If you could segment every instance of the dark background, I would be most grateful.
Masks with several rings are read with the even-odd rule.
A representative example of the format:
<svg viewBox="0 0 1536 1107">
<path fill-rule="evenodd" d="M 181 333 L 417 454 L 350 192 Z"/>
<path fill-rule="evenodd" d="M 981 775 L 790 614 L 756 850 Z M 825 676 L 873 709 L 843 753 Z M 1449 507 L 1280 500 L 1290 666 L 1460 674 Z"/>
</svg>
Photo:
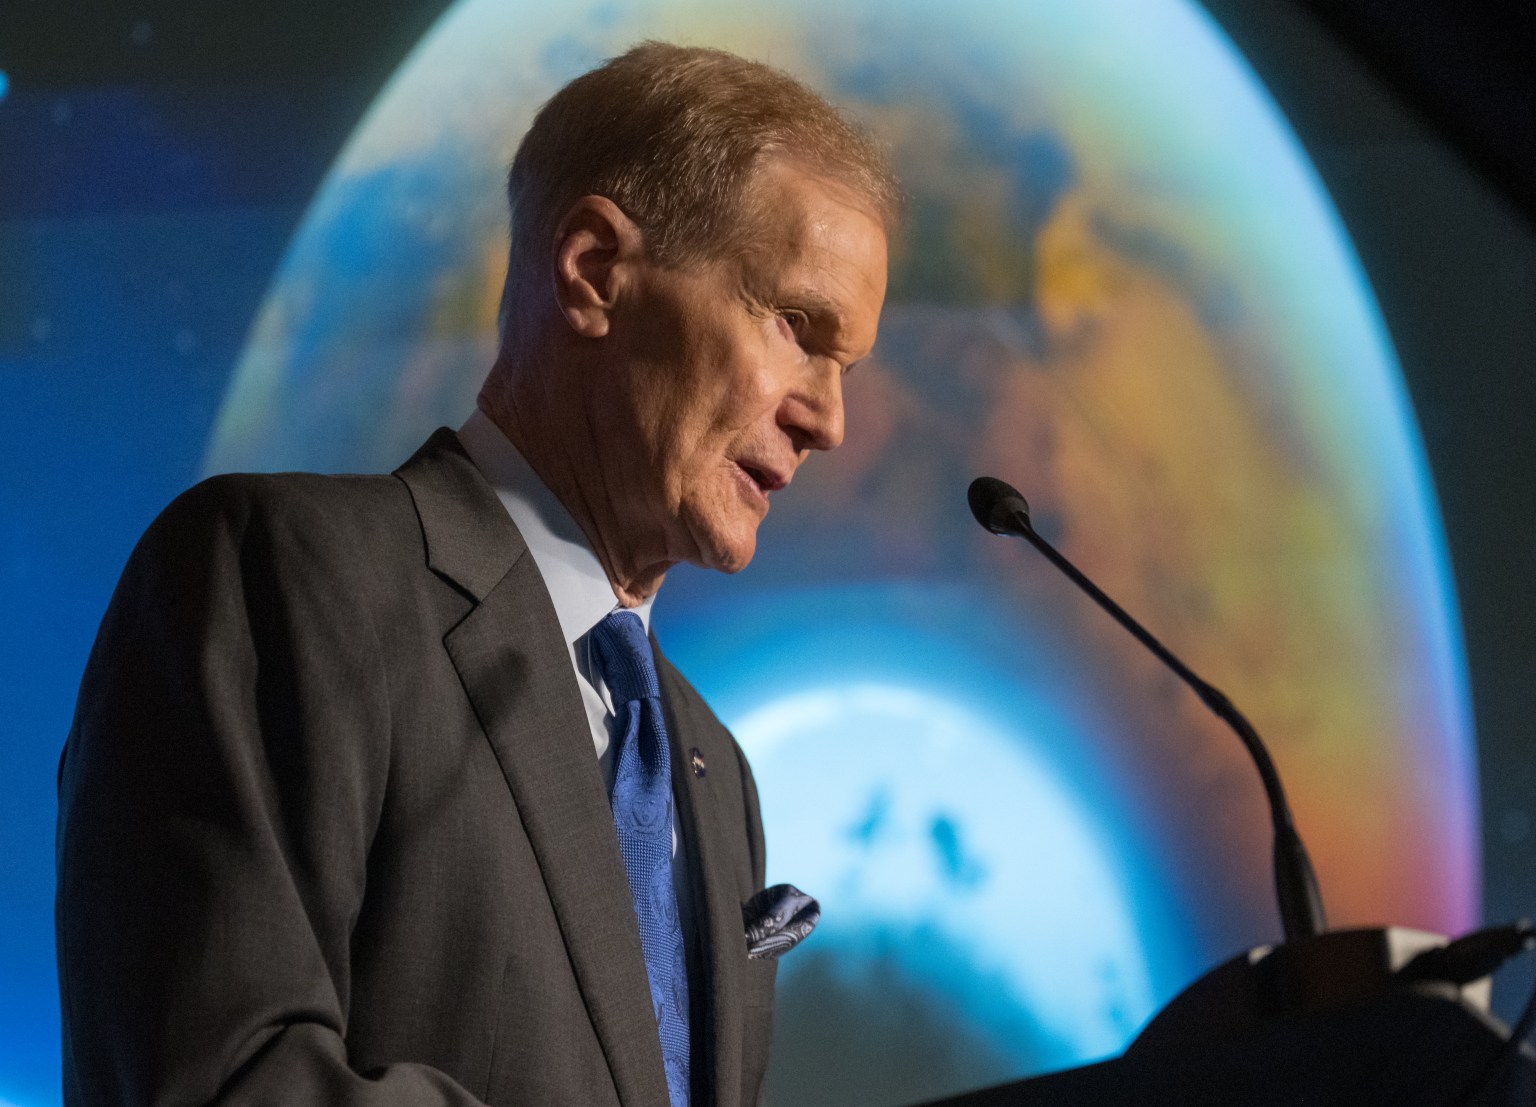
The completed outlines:
<svg viewBox="0 0 1536 1107">
<path fill-rule="evenodd" d="M 224 3 L 160 1 L 5 6 L 0 18 L 0 352 L 0 770 L 9 778 L 0 844 L 0 1098 L 56 1098 L 57 1028 L 54 1011 L 51 925 L 53 768 L 94 628 L 131 544 L 157 509 L 197 477 L 201 452 L 247 328 L 288 238 L 335 153 L 385 79 L 446 4 L 438 0 Z M 1536 451 L 1530 437 L 1536 404 L 1536 13 L 1505 4 L 1423 0 L 1213 0 L 1207 5 L 1276 96 L 1332 193 L 1380 300 L 1418 414 L 1448 534 L 1471 674 L 1483 802 L 1485 918 L 1496 922 L 1536 913 L 1536 744 L 1532 740 L 1536 659 Z M 1533 985 L 1530 966 L 1515 966 L 1498 981 L 1497 1007 L 1510 1017 Z"/>
</svg>

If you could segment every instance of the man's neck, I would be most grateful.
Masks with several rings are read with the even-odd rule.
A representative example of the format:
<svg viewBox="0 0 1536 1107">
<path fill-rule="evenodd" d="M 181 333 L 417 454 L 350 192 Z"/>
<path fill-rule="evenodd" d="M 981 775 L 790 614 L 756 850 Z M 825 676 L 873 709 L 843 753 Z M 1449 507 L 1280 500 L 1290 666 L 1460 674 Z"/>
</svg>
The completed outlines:
<svg viewBox="0 0 1536 1107">
<path fill-rule="evenodd" d="M 674 561 L 630 555 L 617 533 L 622 529 L 615 520 L 605 525 L 598 521 L 613 514 L 601 510 L 602 474 L 593 472 L 592 429 L 579 415 L 579 403 L 540 403 L 530 389 L 513 387 L 514 372 L 499 364 L 480 392 L 476 405 L 497 426 L 581 528 L 604 570 L 619 604 L 630 609 L 656 593 Z M 554 374 L 540 374 L 546 380 L 559 378 Z M 552 414 L 555 410 L 566 413 L 563 417 Z"/>
</svg>

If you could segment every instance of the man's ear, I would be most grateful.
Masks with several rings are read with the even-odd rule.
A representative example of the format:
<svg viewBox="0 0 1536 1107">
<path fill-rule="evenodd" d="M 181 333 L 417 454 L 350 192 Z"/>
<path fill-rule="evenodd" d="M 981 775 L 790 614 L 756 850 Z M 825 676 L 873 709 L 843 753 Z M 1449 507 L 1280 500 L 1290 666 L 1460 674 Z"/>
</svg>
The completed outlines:
<svg viewBox="0 0 1536 1107">
<path fill-rule="evenodd" d="M 614 307 L 633 274 L 635 264 L 646 258 L 642 230 L 606 197 L 591 195 L 582 197 L 572 205 L 557 228 L 554 272 L 556 300 L 571 328 L 584 337 L 597 338 L 607 335 Z"/>
</svg>

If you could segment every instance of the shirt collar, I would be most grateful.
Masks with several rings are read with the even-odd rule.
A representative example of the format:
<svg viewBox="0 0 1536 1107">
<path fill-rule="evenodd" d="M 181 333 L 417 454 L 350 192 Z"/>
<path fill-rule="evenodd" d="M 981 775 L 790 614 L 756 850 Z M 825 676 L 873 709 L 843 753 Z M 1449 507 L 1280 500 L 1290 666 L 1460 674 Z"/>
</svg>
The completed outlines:
<svg viewBox="0 0 1536 1107">
<path fill-rule="evenodd" d="M 620 608 L 606 573 L 578 524 L 507 437 L 488 416 L 477 408 L 458 431 L 459 439 L 476 467 L 489 482 L 526 543 L 544 581 L 574 663 L 576 643 L 611 612 Z M 632 610 L 648 629 L 654 594 Z"/>
</svg>

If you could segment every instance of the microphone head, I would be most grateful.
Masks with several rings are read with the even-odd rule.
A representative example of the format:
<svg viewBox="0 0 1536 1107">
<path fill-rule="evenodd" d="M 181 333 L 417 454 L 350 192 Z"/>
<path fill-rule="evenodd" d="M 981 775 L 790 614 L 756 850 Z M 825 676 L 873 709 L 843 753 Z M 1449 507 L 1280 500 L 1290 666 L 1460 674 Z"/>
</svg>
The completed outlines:
<svg viewBox="0 0 1536 1107">
<path fill-rule="evenodd" d="M 983 528 L 994 534 L 1021 536 L 1031 529 L 1028 503 L 1016 489 L 1000 479 L 984 476 L 971 481 L 968 491 L 968 502 L 974 517 Z"/>
</svg>

